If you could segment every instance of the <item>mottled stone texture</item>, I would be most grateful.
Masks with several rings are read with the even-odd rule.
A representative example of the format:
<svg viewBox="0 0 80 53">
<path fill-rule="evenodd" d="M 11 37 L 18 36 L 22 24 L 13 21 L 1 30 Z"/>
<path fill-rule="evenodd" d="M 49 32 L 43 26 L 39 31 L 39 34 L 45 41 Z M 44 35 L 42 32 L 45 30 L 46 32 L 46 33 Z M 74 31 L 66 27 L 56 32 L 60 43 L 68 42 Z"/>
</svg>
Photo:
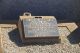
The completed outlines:
<svg viewBox="0 0 80 53">
<path fill-rule="evenodd" d="M 0 0 L 0 21 L 1 19 L 5 20 L 3 19 L 8 20 L 18 20 L 19 16 L 20 15 L 24 13 L 26 11 L 31 12 L 33 16 L 34 15 L 41 15 L 41 16 L 45 15 L 49 16 L 50 15 L 55 16 L 57 19 L 62 20 L 66 19 L 71 20 L 69 19 L 74 20 L 79 19 L 80 15 L 80 0 Z"/>
<path fill-rule="evenodd" d="M 53 18 L 55 17 L 48 19 L 49 20 L 39 18 L 27 19 L 25 19 L 23 20 L 24 32 L 26 38 L 29 37 L 59 37 L 58 28 L 56 19 Z M 30 20 L 31 20 L 31 21 L 30 22 Z"/>
</svg>

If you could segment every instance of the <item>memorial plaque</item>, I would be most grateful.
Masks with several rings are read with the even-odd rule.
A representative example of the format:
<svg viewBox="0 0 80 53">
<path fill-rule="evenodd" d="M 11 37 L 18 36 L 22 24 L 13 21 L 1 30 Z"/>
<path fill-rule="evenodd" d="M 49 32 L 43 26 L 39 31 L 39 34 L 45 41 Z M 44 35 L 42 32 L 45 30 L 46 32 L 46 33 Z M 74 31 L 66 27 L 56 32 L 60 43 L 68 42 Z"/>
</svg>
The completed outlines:
<svg viewBox="0 0 80 53">
<path fill-rule="evenodd" d="M 57 23 L 56 19 L 53 17 L 51 18 L 47 17 L 49 18 L 45 18 L 45 16 L 41 17 L 38 17 L 32 16 L 32 18 L 29 18 L 23 19 L 22 24 L 23 22 L 24 33 L 24 37 L 27 37 L 25 38 L 30 37 L 58 37 L 59 35 Z"/>
<path fill-rule="evenodd" d="M 58 30 L 58 27 L 56 18 L 53 16 L 31 16 L 31 14 L 26 12 L 25 14 L 24 12 L 23 16 L 20 16 L 20 18 L 18 22 L 18 26 L 20 34 L 21 39 L 23 43 L 26 42 L 35 42 L 33 41 L 38 40 L 40 42 L 42 39 L 44 43 L 44 39 L 48 41 L 48 39 L 55 42 L 55 41 L 60 40 L 59 36 L 60 37 Z"/>
</svg>

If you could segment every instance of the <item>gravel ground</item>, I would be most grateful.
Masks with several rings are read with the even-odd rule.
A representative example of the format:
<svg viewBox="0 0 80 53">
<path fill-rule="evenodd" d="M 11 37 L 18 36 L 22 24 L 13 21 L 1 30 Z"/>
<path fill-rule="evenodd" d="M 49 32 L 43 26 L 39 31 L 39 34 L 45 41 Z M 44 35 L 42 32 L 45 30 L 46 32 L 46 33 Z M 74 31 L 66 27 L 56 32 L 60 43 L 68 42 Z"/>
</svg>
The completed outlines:
<svg viewBox="0 0 80 53">
<path fill-rule="evenodd" d="M 1 41 L 2 41 L 1 45 L 4 51 L 4 53 L 80 53 L 80 48 L 78 44 L 71 44 L 67 37 L 70 33 L 67 29 L 66 27 L 59 27 L 59 32 L 61 36 L 62 34 L 61 39 L 61 43 L 55 44 L 51 44 L 39 45 L 41 44 L 31 45 L 19 46 L 20 40 L 19 42 L 19 38 L 15 38 L 19 35 L 18 30 L 16 30 L 16 27 L 7 27 L 9 28 L 4 27 L 2 28 L 1 29 L 1 39 L 2 37 Z M 63 34 L 64 34 L 64 35 L 63 36 Z M 11 36 L 12 36 L 12 37 L 11 38 Z"/>
</svg>

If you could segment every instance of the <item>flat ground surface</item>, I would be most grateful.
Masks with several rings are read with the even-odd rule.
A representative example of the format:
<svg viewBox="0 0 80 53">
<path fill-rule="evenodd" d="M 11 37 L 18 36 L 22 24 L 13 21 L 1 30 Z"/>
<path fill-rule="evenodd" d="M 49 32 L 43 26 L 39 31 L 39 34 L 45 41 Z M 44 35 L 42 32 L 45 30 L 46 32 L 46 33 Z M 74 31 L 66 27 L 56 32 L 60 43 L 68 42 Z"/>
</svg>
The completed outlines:
<svg viewBox="0 0 80 53">
<path fill-rule="evenodd" d="M 73 23 L 59 23 L 58 26 L 60 27 L 58 27 L 60 35 L 61 41 L 61 43 L 55 43 L 54 41 L 50 42 L 49 40 L 46 44 L 45 42 L 43 43 L 35 44 L 37 43 L 33 44 L 22 44 L 20 40 L 19 32 L 16 25 L 14 24 L 0 24 L 1 32 L 0 31 L 1 42 L 1 46 L 3 50 L 4 53 L 80 53 L 80 47 L 79 46 L 80 38 L 79 34 L 80 34 L 79 26 L 78 28 L 77 24 Z"/>
</svg>

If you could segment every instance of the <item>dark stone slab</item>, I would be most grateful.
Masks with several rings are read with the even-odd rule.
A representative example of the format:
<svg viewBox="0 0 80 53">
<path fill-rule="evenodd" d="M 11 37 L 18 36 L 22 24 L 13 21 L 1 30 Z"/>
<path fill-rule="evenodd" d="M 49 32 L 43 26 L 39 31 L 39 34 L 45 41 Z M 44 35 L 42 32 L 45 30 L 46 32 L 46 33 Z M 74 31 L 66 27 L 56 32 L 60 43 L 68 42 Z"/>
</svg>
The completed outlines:
<svg viewBox="0 0 80 53">
<path fill-rule="evenodd" d="M 54 16 L 59 20 L 71 20 L 75 19 L 73 20 L 80 19 L 79 16 L 80 18 L 80 0 L 6 0 L 8 1 L 4 0 L 0 0 L 0 20 L 18 20 L 19 19 L 19 15 L 22 15 L 23 13 L 28 11 L 28 12 L 32 13 L 32 15 L 36 16 L 34 15 L 40 16 L 38 15 L 45 16 Z"/>
</svg>

